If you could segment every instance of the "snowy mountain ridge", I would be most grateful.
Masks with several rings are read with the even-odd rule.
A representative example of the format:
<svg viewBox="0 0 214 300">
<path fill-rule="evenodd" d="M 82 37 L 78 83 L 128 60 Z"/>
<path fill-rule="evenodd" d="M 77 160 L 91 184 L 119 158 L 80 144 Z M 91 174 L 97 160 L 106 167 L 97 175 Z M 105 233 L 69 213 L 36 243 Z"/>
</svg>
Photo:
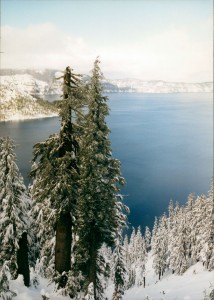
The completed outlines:
<svg viewBox="0 0 214 300">
<path fill-rule="evenodd" d="M 27 74 L 15 74 L 17 75 L 12 75 L 0 76 L 0 79 L 1 87 L 5 87 L 12 92 L 16 91 L 23 94 L 34 96 L 41 96 L 41 97 L 48 94 L 61 94 L 61 83 L 59 82 L 54 83 L 36 79 L 33 75 Z M 7 101 L 7 98 L 3 100 Z"/>
<path fill-rule="evenodd" d="M 192 83 L 178 82 L 168 82 L 160 80 L 154 81 L 146 81 L 138 79 L 117 79 L 113 80 L 109 79 L 105 79 L 102 81 L 105 92 L 114 92 L 157 93 L 182 93 L 213 92 L 213 82 Z M 61 95 L 62 87 L 62 80 L 56 80 L 56 74 L 59 73 L 55 70 L 43 72 L 39 71 L 32 71 L 26 70 L 26 73 L 21 73 L 16 74 L 15 71 L 9 75 L 1 75 L 0 78 L 0 83 L 4 86 L 15 87 L 20 90 L 24 91 L 32 95 L 42 96 L 47 95 Z M 88 76 L 84 75 L 83 80 L 87 81 Z M 9 73 L 3 72 L 3 74 L 7 74 Z"/>
<path fill-rule="evenodd" d="M 153 81 L 145 81 L 137 79 L 119 79 L 117 80 L 107 80 L 105 84 L 109 84 L 109 83 L 113 85 L 113 91 L 118 92 L 125 92 L 148 93 L 187 93 L 208 92 L 212 92 L 213 90 L 213 83 L 211 82 L 195 83 L 173 82 L 166 82 L 161 80 Z M 112 92 L 112 87 L 110 87 L 107 91 Z"/>
</svg>

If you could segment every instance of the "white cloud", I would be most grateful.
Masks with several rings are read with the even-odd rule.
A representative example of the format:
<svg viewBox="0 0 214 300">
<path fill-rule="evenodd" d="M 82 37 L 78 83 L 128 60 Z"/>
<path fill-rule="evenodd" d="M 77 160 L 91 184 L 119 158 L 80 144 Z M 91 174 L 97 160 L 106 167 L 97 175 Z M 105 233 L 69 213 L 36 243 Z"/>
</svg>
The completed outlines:
<svg viewBox="0 0 214 300">
<path fill-rule="evenodd" d="M 55 68 L 64 69 L 65 66 L 70 65 L 78 72 L 88 73 L 91 69 L 96 56 L 99 55 L 101 59 L 103 72 L 106 77 L 133 77 L 148 80 L 160 79 L 171 81 L 187 81 L 191 82 L 208 81 L 212 80 L 212 42 L 211 33 L 209 38 L 209 34 L 200 39 L 196 32 L 192 32 L 179 28 L 167 28 L 163 31 L 149 37 L 139 36 L 138 40 L 131 44 L 124 44 L 121 38 L 121 44 L 116 46 L 108 40 L 105 46 L 101 46 L 98 38 L 96 44 L 91 45 L 87 44 L 83 38 L 66 34 L 50 23 L 31 26 L 24 29 L 19 29 L 7 26 L 2 27 L 2 43 L 1 47 L 3 52 L 1 68 Z M 202 32 L 211 32 L 210 21 L 201 24 Z"/>
<path fill-rule="evenodd" d="M 123 47 L 114 52 L 109 49 L 103 49 L 103 60 L 108 62 L 109 67 L 107 67 L 108 72 L 115 72 L 117 75 L 118 69 L 125 74 L 126 77 L 133 77 L 133 76 L 147 80 L 161 79 L 171 81 L 187 81 L 191 82 L 206 81 L 212 81 L 213 71 L 212 38 L 202 41 L 193 38 L 185 31 L 173 29 L 169 29 L 165 31 L 145 39 L 141 37 L 138 42 L 124 49 Z M 109 57 L 109 53 L 113 53 L 113 56 Z"/>
<path fill-rule="evenodd" d="M 71 65 L 73 63 L 75 67 L 81 68 L 82 67 L 89 63 L 88 58 L 91 54 L 88 47 L 80 37 L 69 36 L 62 32 L 50 23 L 45 23 L 45 24 L 30 26 L 25 29 L 19 29 L 7 26 L 2 27 L 2 43 L 1 47 L 4 54 L 2 54 L 2 68 L 64 68 L 67 64 Z"/>
</svg>

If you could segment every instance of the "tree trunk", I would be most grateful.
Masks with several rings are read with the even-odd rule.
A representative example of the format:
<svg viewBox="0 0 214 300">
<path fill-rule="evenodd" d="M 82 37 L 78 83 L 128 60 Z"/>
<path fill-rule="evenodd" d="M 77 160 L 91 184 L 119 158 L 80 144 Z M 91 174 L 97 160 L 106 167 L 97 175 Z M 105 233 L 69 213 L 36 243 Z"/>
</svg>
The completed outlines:
<svg viewBox="0 0 214 300">
<path fill-rule="evenodd" d="M 143 283 L 145 289 L 146 281 L 145 277 L 144 276 L 143 279 Z"/>
<path fill-rule="evenodd" d="M 66 272 L 70 270 L 71 270 L 71 246 L 72 238 L 71 229 L 72 223 L 70 213 L 65 213 L 67 214 L 61 214 L 61 215 L 56 225 L 56 235 L 55 256 L 55 271 L 58 271 L 61 275 L 64 271 Z M 67 281 L 67 277 L 63 278 L 62 277 L 62 282 L 60 283 L 60 287 L 64 287 L 65 286 Z"/>
<path fill-rule="evenodd" d="M 22 274 L 24 279 L 24 282 L 25 286 L 29 287 L 30 283 L 30 275 L 28 259 L 28 249 L 27 234 L 25 231 L 22 235 L 22 236 L 19 241 L 19 248 L 17 252 L 17 263 L 18 267 L 17 274 Z"/>
</svg>

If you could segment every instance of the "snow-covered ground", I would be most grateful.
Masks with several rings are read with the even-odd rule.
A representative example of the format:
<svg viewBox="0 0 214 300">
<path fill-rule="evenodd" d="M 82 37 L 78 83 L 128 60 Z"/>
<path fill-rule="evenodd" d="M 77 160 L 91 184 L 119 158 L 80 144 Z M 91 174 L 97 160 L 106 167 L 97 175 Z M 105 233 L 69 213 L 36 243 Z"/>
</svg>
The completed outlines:
<svg viewBox="0 0 214 300">
<path fill-rule="evenodd" d="M 152 263 L 153 259 L 150 252 L 146 268 L 146 288 L 136 286 L 124 292 L 123 300 L 204 300 L 206 295 L 208 295 L 213 288 L 214 280 L 214 273 L 205 270 L 201 262 L 198 263 L 192 266 L 181 276 L 173 274 L 170 272 L 164 274 L 160 281 L 159 280 L 152 267 Z M 68 300 L 71 298 L 55 294 L 53 284 L 49 285 L 47 280 L 43 278 L 39 277 L 39 285 L 36 287 L 32 286 L 28 288 L 23 285 L 22 276 L 19 276 L 17 280 L 10 280 L 10 287 L 17 295 L 13 300 L 42 300 L 41 294 L 47 294 L 51 300 Z M 113 292 L 114 286 L 110 285 L 107 290 L 105 295 L 108 300 L 111 300 Z"/>
<path fill-rule="evenodd" d="M 208 295 L 212 289 L 211 287 L 214 283 L 214 273 L 208 271 L 204 269 L 201 262 L 198 263 L 192 266 L 181 276 L 170 273 L 172 272 L 165 273 L 163 277 L 159 280 L 152 267 L 152 262 L 153 260 L 150 252 L 146 268 L 147 269 L 146 276 L 146 287 L 134 287 L 124 293 L 123 300 L 188 300 L 203 300 L 205 296 L 205 291 Z"/>
</svg>

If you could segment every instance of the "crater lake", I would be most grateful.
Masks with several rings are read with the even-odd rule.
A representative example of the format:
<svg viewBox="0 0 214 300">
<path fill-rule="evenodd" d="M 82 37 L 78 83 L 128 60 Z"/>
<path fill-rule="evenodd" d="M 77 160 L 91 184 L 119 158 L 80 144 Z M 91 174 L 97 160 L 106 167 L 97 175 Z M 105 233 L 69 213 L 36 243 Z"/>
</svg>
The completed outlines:
<svg viewBox="0 0 214 300">
<path fill-rule="evenodd" d="M 113 157 L 120 160 L 122 173 L 126 181 L 126 185 L 121 192 L 124 196 L 124 201 L 130 208 L 129 222 L 131 226 L 148 226 L 152 227 L 155 216 L 160 216 L 163 212 L 167 212 L 168 204 L 171 198 L 174 202 L 185 203 L 189 194 L 193 192 L 197 195 L 206 194 L 210 188 L 213 168 L 213 95 L 209 93 L 197 93 L 155 94 L 121 93 L 106 94 L 109 98 L 110 115 L 105 119 L 111 131 L 110 137 Z M 29 183 L 28 175 L 31 167 L 32 149 L 34 144 L 44 140 L 51 134 L 58 132 L 60 128 L 60 118 L 49 118 L 20 121 L 0 122 L 0 136 L 10 136 L 16 144 L 17 163 L 26 183 Z"/>
</svg>

